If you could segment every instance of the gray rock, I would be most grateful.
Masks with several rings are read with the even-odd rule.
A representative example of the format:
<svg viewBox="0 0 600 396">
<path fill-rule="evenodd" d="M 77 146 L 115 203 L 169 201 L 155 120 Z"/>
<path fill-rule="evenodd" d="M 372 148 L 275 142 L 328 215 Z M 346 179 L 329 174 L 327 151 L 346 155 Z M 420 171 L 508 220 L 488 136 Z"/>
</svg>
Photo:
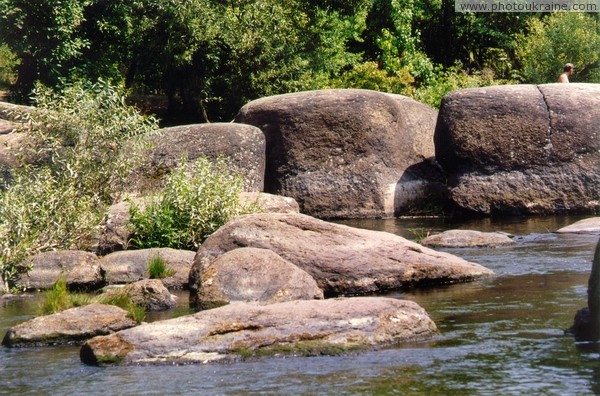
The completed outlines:
<svg viewBox="0 0 600 396">
<path fill-rule="evenodd" d="M 491 247 L 512 244 L 516 242 L 507 235 L 507 234 L 499 232 L 483 232 L 471 230 L 448 230 L 441 233 L 429 236 L 423 239 L 420 243 L 425 246 L 440 247 Z"/>
<path fill-rule="evenodd" d="M 175 271 L 174 275 L 162 279 L 162 283 L 169 289 L 188 288 L 188 275 L 194 259 L 195 251 L 179 250 L 168 248 L 154 248 L 152 249 L 147 249 L 120 251 L 109 254 L 101 258 L 101 263 L 102 267 L 105 272 L 106 281 L 111 284 L 121 284 L 133 282 L 149 278 L 148 265 L 152 259 L 158 255 L 163 259 L 168 267 Z"/>
<path fill-rule="evenodd" d="M 596 84 L 548 84 L 537 86 L 531 85 L 497 86 L 456 91 L 446 95 L 441 106 L 435 132 L 436 159 L 448 174 L 450 197 L 462 208 L 484 214 L 547 214 L 588 212 L 600 207 L 598 192 L 600 188 L 600 157 L 598 153 L 600 149 L 600 114 L 597 110 L 600 105 L 600 86 Z"/>
<path fill-rule="evenodd" d="M 319 353 L 402 343 L 409 340 L 422 339 L 432 336 L 437 330 L 434 323 L 423 309 L 414 302 L 387 298 L 367 297 L 359 297 L 349 299 L 309 300 L 260 305 L 245 303 L 233 304 L 174 319 L 146 324 L 108 336 L 92 338 L 81 348 L 80 357 L 85 364 L 202 363 L 238 359 L 240 354 L 281 353 L 299 354 L 303 350 L 313 353 Z"/>
<path fill-rule="evenodd" d="M 437 112 L 431 108 L 406 97 L 367 90 L 344 89 L 340 90 L 333 89 L 281 95 L 259 99 L 244 105 L 234 121 L 258 126 L 266 135 L 267 153 L 265 192 L 291 197 L 298 201 L 302 213 L 324 218 L 386 217 L 407 212 L 412 207 L 416 207 L 445 190 L 441 173 L 432 160 L 434 156 L 433 134 Z"/>
<path fill-rule="evenodd" d="M 160 279 L 145 279 L 124 286 L 112 288 L 104 293 L 105 296 L 109 296 L 112 294 L 125 294 L 130 297 L 133 303 L 142 307 L 147 311 L 161 311 L 171 309 L 177 306 L 176 296 L 172 295 L 164 285 Z"/>
<path fill-rule="evenodd" d="M 21 289 L 49 289 L 61 276 L 65 277 L 68 287 L 76 289 L 98 289 L 104 285 L 104 278 L 99 258 L 93 253 L 83 251 L 65 250 L 63 251 L 53 251 L 41 253 L 33 256 L 27 259 L 19 265 L 22 271 L 29 270 L 25 273 L 16 281 L 15 286 Z"/>
<path fill-rule="evenodd" d="M 237 301 L 270 303 L 306 299 L 323 299 L 323 292 L 319 289 L 315 280 L 307 273 L 270 250 L 253 248 L 239 248 L 223 254 L 202 270 L 200 276 L 198 294 L 198 304 L 201 309 L 207 309 Z"/>
<path fill-rule="evenodd" d="M 69 309 L 59 313 L 35 318 L 10 328 L 3 339 L 2 344 L 9 347 L 38 346 L 64 344 L 79 344 L 83 341 L 96 336 L 111 334 L 117 331 L 129 328 L 138 325 L 135 321 L 128 317 L 128 313 L 124 310 L 115 306 L 99 304 L 91 304 L 86 306 Z"/>
<path fill-rule="evenodd" d="M 570 225 L 563 227 L 556 231 L 558 233 L 565 233 L 588 234 L 600 234 L 600 217 L 593 217 L 578 221 Z"/>
<path fill-rule="evenodd" d="M 152 191 L 158 189 L 164 185 L 165 176 L 178 166 L 183 153 L 187 154 L 189 163 L 202 155 L 212 160 L 222 156 L 233 171 L 243 174 L 244 178 L 244 191 L 262 191 L 264 184 L 265 156 L 265 138 L 262 132 L 254 126 L 229 123 L 210 123 L 208 124 L 196 124 L 165 128 L 151 134 L 146 138 L 153 148 L 149 149 L 147 162 L 137 170 L 132 185 L 143 191 Z"/>
<path fill-rule="evenodd" d="M 299 213 L 299 206 L 295 199 L 288 197 L 259 192 L 242 192 L 240 195 L 240 204 L 245 205 L 255 203 L 260 207 L 263 212 L 268 213 Z"/>
<path fill-rule="evenodd" d="M 127 250 L 131 233 L 128 225 L 130 218 L 130 202 L 127 200 L 115 203 L 109 207 L 107 219 L 101 230 L 97 250 L 99 255 L 106 255 L 116 251 Z M 129 198 L 138 207 L 143 208 L 145 204 L 144 198 Z"/>
<path fill-rule="evenodd" d="M 467 281 L 492 274 L 489 269 L 444 252 L 438 252 L 389 233 L 365 230 L 327 222 L 299 214 L 281 214 L 274 213 L 241 216 L 231 221 L 207 238 L 198 251 L 190 275 L 191 298 L 193 303 L 199 287 L 201 271 L 226 252 L 243 247 L 253 247 L 271 250 L 310 274 L 324 292 L 325 296 L 356 295 L 381 292 L 424 284 L 437 284 Z"/>
</svg>

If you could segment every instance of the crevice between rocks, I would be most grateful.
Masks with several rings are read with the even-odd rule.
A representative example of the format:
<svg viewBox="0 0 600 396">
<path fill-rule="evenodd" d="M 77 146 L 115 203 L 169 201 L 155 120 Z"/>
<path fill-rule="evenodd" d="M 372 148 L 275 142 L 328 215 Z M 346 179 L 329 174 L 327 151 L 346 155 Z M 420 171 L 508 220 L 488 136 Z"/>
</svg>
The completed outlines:
<svg viewBox="0 0 600 396">
<path fill-rule="evenodd" d="M 552 146 L 552 123 L 551 110 L 546 97 L 544 93 L 541 89 L 539 85 L 536 85 L 536 87 L 539 92 L 541 96 L 546 109 L 547 116 L 548 122 L 547 135 L 546 139 L 547 143 L 544 147 L 547 153 L 547 158 L 550 158 L 553 147 Z"/>
</svg>

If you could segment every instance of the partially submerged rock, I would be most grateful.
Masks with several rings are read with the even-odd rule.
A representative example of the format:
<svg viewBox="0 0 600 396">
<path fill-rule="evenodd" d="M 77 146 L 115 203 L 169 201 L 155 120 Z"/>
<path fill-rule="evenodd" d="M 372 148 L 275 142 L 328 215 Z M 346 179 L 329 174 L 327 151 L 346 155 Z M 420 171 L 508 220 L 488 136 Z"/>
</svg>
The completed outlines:
<svg viewBox="0 0 600 396">
<path fill-rule="evenodd" d="M 52 287 L 60 277 L 64 277 L 69 288 L 78 289 L 97 289 L 103 286 L 104 282 L 103 273 L 100 260 L 95 254 L 83 251 L 67 250 L 40 253 L 29 258 L 20 264 L 23 273 L 15 284 L 18 289 L 48 289 Z"/>
<path fill-rule="evenodd" d="M 451 199 L 462 208 L 484 214 L 513 215 L 592 212 L 600 207 L 598 192 L 600 188 L 600 157 L 598 153 L 600 149 L 600 114 L 597 110 L 600 105 L 600 86 L 596 84 L 560 84 L 528 85 L 524 84 L 476 88 L 455 91 L 445 96 L 440 108 L 434 137 L 437 161 L 447 173 Z"/>
<path fill-rule="evenodd" d="M 400 289 L 423 284 L 439 284 L 466 281 L 492 274 L 492 270 L 447 253 L 435 251 L 393 234 L 355 228 L 323 221 L 301 214 L 274 214 L 243 215 L 231 221 L 207 238 L 198 251 L 190 275 L 190 282 L 192 305 L 201 285 L 201 271 L 224 253 L 242 247 L 255 247 L 271 250 L 310 274 L 328 297 L 344 295 L 360 295 Z"/>
<path fill-rule="evenodd" d="M 241 248 L 226 252 L 201 271 L 200 278 L 200 287 L 198 291 L 198 306 L 202 309 L 207 309 L 237 301 L 271 303 L 304 299 L 323 299 L 323 293 L 315 281 L 309 274 L 270 250 L 254 248 Z"/>
<path fill-rule="evenodd" d="M 592 267 L 588 283 L 588 306 L 578 311 L 575 317 L 573 326 L 568 331 L 578 339 L 586 341 L 596 341 L 600 340 L 600 240 L 596 247 L 595 254 L 593 260 Z"/>
<path fill-rule="evenodd" d="M 266 157 L 265 191 L 291 197 L 297 200 L 303 213 L 322 218 L 388 217 L 407 212 L 439 195 L 446 196 L 442 172 L 432 160 L 434 156 L 433 135 L 437 114 L 434 109 L 405 96 L 360 89 L 327 89 L 294 93 L 261 98 L 245 105 L 235 118 L 236 123 L 255 125 L 264 132 L 266 139 Z"/>
<path fill-rule="evenodd" d="M 10 328 L 3 339 L 2 344 L 11 347 L 38 346 L 79 343 L 95 336 L 106 335 L 138 325 L 135 321 L 129 317 L 126 311 L 116 306 L 99 304 L 91 304 L 86 306 L 69 309 L 59 313 L 35 318 Z"/>
<path fill-rule="evenodd" d="M 105 293 L 106 295 L 115 294 L 124 294 L 128 296 L 134 304 L 141 306 L 147 311 L 161 311 L 175 308 L 177 304 L 176 297 L 169 292 L 160 279 L 146 279 L 123 286 L 118 286 L 110 289 Z"/>
<path fill-rule="evenodd" d="M 429 236 L 425 238 L 420 243 L 425 246 L 440 247 L 490 247 L 513 244 L 516 242 L 507 235 L 507 234 L 499 232 L 483 232 L 472 230 L 448 230 L 441 233 Z"/>
<path fill-rule="evenodd" d="M 80 357 L 83 362 L 90 365 L 119 363 L 126 364 L 161 363 L 168 364 L 201 363 L 237 359 L 241 356 L 284 353 L 293 354 L 317 354 L 338 352 L 350 349 L 396 344 L 407 341 L 430 337 L 437 332 L 435 324 L 421 307 L 411 301 L 377 297 L 360 297 L 348 299 L 313 300 L 295 301 L 266 305 L 244 303 L 234 304 L 174 319 L 146 324 L 111 335 L 91 339 L 81 348 Z"/>
<path fill-rule="evenodd" d="M 588 234 L 596 234 L 600 235 L 600 217 L 593 217 L 578 221 L 570 225 L 563 227 L 556 231 L 558 233 L 565 233 Z"/>
<path fill-rule="evenodd" d="M 109 254 L 101 259 L 102 267 L 106 273 L 106 279 L 109 284 L 123 284 L 137 281 L 149 278 L 148 265 L 153 258 L 158 257 L 165 261 L 167 267 L 173 270 L 174 274 L 161 280 L 167 288 L 174 289 L 181 288 L 188 289 L 188 278 L 189 272 L 194 260 L 195 252 L 184 250 L 179 250 L 168 248 L 153 248 L 147 249 L 120 251 Z"/>
</svg>

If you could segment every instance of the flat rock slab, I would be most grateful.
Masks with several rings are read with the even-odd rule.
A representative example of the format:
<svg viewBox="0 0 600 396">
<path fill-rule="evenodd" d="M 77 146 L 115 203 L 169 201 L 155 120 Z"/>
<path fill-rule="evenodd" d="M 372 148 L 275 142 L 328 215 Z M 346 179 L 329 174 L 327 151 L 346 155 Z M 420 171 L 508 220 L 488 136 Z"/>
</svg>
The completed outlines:
<svg viewBox="0 0 600 396">
<path fill-rule="evenodd" d="M 207 238 L 198 251 L 190 275 L 190 284 L 192 304 L 199 287 L 201 270 L 226 252 L 243 247 L 253 247 L 271 250 L 310 274 L 324 292 L 326 297 L 367 294 L 401 289 L 422 284 L 439 284 L 473 280 L 494 273 L 487 268 L 444 252 L 438 252 L 393 234 L 350 227 L 324 221 L 300 214 L 284 214 L 273 213 L 241 216 L 231 221 Z"/>
<path fill-rule="evenodd" d="M 149 262 L 157 256 L 164 260 L 168 268 L 170 268 L 175 271 L 174 275 L 161 279 L 164 285 L 170 289 L 188 289 L 188 276 L 195 254 L 193 251 L 170 249 L 172 248 L 154 248 L 147 249 L 120 251 L 109 254 L 105 256 L 101 259 L 103 269 L 106 273 L 106 281 L 110 284 L 121 284 L 133 282 L 149 278 L 149 274 L 147 271 Z"/>
<path fill-rule="evenodd" d="M 431 336 L 437 332 L 436 325 L 419 305 L 410 301 L 378 297 L 359 297 L 339 299 L 294 301 L 268 305 L 260 305 L 245 303 L 233 304 L 174 319 L 146 324 L 114 334 L 88 340 L 81 349 L 80 355 L 83 362 L 91 365 L 116 363 L 127 364 L 160 363 L 167 364 L 202 363 L 239 359 L 240 355 L 273 354 L 281 353 L 298 354 L 301 349 L 309 349 L 314 353 L 323 353 L 327 351 L 396 344 L 410 340 L 423 339 Z"/>
<path fill-rule="evenodd" d="M 137 322 L 128 317 L 128 312 L 116 306 L 100 304 L 91 304 L 86 306 L 69 309 L 62 312 L 50 315 L 37 317 L 28 321 L 15 326 L 8 330 L 1 344 L 10 347 L 39 346 L 65 344 L 79 344 L 83 341 L 96 336 L 105 335 L 136 326 Z"/>
<path fill-rule="evenodd" d="M 593 217 L 578 221 L 568 226 L 563 227 L 556 231 L 558 233 L 566 233 L 589 234 L 596 234 L 600 235 L 600 217 Z"/>
<path fill-rule="evenodd" d="M 421 242 L 422 245 L 436 247 L 491 247 L 505 245 L 517 243 L 512 239 L 506 234 L 499 232 L 483 232 L 471 230 L 449 230 L 444 232 L 426 237 Z"/>
</svg>

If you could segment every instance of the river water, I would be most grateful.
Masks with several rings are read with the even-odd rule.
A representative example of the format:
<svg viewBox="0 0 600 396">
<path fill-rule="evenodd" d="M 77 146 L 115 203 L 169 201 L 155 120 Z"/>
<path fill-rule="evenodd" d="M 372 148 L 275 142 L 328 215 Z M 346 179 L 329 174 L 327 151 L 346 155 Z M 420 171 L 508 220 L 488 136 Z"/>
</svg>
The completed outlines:
<svg viewBox="0 0 600 396">
<path fill-rule="evenodd" d="M 449 252 L 493 269 L 497 276 L 470 283 L 389 295 L 416 301 L 428 311 L 438 326 L 440 334 L 433 340 L 365 353 L 340 356 L 274 358 L 227 364 L 174 366 L 90 367 L 80 364 L 77 347 L 0 349 L 0 394 L 23 395 L 65 394 L 106 395 L 180 395 L 192 393 L 206 395 L 528 395 L 581 395 L 600 394 L 600 354 L 597 344 L 579 343 L 563 332 L 572 325 L 575 311 L 586 305 L 587 281 L 598 236 L 557 234 L 552 232 L 581 218 L 574 217 L 459 220 L 425 219 L 356 220 L 344 224 L 390 232 L 409 238 L 453 228 L 508 232 L 515 235 L 516 245 L 500 248 L 444 249 Z M 32 317 L 35 311 L 36 298 L 3 302 L 0 306 L 0 337 L 9 327 Z"/>
</svg>

